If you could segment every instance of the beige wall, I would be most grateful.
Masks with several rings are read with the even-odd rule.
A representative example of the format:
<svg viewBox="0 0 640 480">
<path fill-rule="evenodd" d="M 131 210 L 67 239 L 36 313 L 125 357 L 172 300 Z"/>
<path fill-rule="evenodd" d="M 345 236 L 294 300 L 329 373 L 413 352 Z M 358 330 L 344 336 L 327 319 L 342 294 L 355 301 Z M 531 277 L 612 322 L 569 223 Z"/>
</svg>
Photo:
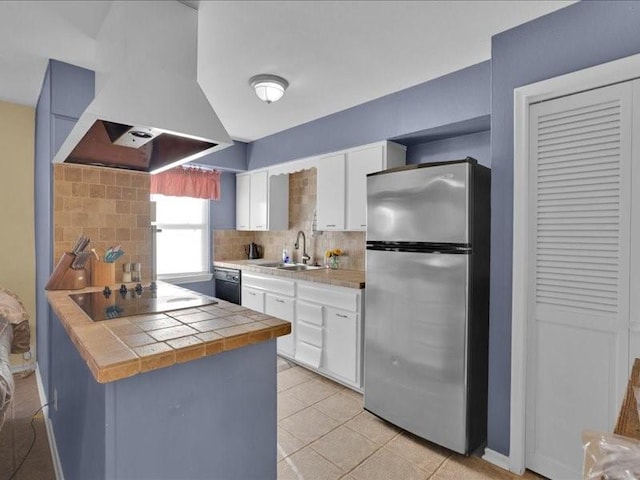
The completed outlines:
<svg viewBox="0 0 640 480">
<path fill-rule="evenodd" d="M 34 216 L 34 150 L 35 108 L 0 101 L 0 223 L 1 227 L 0 242 L 0 285 L 13 291 L 20 297 L 31 315 L 31 350 L 35 352 L 35 261 Z M 15 355 L 11 362 L 17 364 L 22 362 L 21 356 Z"/>
</svg>

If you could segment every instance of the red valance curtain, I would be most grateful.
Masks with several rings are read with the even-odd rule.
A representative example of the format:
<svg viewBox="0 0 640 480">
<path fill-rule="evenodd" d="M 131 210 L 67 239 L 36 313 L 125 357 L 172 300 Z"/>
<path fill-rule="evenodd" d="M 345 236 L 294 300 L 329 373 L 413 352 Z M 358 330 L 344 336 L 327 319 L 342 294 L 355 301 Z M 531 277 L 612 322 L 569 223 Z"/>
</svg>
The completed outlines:
<svg viewBox="0 0 640 480">
<path fill-rule="evenodd" d="M 220 172 L 202 169 L 197 167 L 177 167 L 151 176 L 150 189 L 152 194 L 160 194 L 170 196 L 183 196 L 197 198 L 216 200 L 220 200 Z"/>
</svg>

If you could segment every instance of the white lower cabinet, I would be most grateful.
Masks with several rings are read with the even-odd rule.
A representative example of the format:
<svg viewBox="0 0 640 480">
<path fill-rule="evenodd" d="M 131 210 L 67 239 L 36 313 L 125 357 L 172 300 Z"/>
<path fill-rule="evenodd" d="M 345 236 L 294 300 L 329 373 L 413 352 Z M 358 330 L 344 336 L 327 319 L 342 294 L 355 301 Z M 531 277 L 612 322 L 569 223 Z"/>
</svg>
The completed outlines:
<svg viewBox="0 0 640 480">
<path fill-rule="evenodd" d="M 241 300 L 242 306 L 263 313 L 291 322 L 291 334 L 277 338 L 277 352 L 293 359 L 295 352 L 295 333 L 296 329 L 295 314 L 295 281 L 273 276 L 265 276 L 243 271 L 241 276 L 242 292 Z"/>
<path fill-rule="evenodd" d="M 300 362 L 316 369 L 320 368 L 322 361 L 322 354 L 324 341 L 323 314 L 323 306 L 299 300 L 296 300 L 296 326 L 297 330 L 295 359 Z"/>
<path fill-rule="evenodd" d="M 357 356 L 358 350 L 356 347 L 358 343 L 358 316 L 356 313 L 339 310 L 332 308 L 327 308 L 325 318 L 326 322 L 325 327 L 325 361 L 323 365 L 327 372 L 335 375 L 349 382 L 354 383 L 358 382 L 358 361 Z"/>
<path fill-rule="evenodd" d="M 279 354 L 355 389 L 362 389 L 363 344 L 362 339 L 364 290 L 333 286 L 305 281 L 290 280 L 268 275 L 259 275 L 252 273 L 242 273 L 242 306 L 291 322 L 292 334 L 277 339 L 277 350 Z"/>
<path fill-rule="evenodd" d="M 246 307 L 259 312 L 264 313 L 264 292 L 260 290 L 243 285 L 241 289 L 241 300 L 242 306 Z"/>
<path fill-rule="evenodd" d="M 358 389 L 362 389 L 362 340 L 363 290 L 299 281 L 297 285 L 296 302 L 296 317 L 297 331 L 295 360 L 305 365 L 315 368 L 320 372 L 344 384 Z"/>
<path fill-rule="evenodd" d="M 291 334 L 277 338 L 278 347 L 278 351 L 286 355 L 294 357 L 295 351 L 295 340 L 296 330 L 295 319 L 294 298 L 269 293 L 265 293 L 265 309 L 264 313 L 287 321 L 291 322 Z"/>
</svg>

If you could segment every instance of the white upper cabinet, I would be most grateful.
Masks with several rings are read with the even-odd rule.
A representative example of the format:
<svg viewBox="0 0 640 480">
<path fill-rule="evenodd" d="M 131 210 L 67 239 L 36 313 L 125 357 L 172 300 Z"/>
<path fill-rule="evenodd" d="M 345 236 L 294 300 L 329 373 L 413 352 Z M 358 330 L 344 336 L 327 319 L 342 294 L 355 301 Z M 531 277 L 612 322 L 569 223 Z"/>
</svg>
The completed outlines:
<svg viewBox="0 0 640 480">
<path fill-rule="evenodd" d="M 318 160 L 317 175 L 317 229 L 322 231 L 339 230 L 345 230 L 345 164 L 346 156 L 343 152 L 339 154 L 325 157 Z"/>
<path fill-rule="evenodd" d="M 237 217 L 237 230 L 288 230 L 289 174 L 315 167 L 317 171 L 317 229 L 321 231 L 366 231 L 366 176 L 371 173 L 404 165 L 406 161 L 406 147 L 389 141 L 385 141 L 353 148 L 323 156 L 311 157 L 281 164 L 265 169 L 237 175 L 237 191 L 236 195 Z"/>
<path fill-rule="evenodd" d="M 381 145 L 349 153 L 347 164 L 347 192 L 346 203 L 347 207 L 346 226 L 346 230 L 366 230 L 367 216 L 367 209 L 366 178 L 367 174 L 383 170 L 384 168 L 384 149 Z"/>
<path fill-rule="evenodd" d="M 267 202 L 268 198 L 267 194 L 268 180 L 268 175 L 267 171 L 261 171 L 251 175 L 250 196 L 250 230 L 267 230 Z"/>
<path fill-rule="evenodd" d="M 251 173 L 236 174 L 236 230 L 288 230 L 288 175 L 269 175 L 268 170 Z"/>
<path fill-rule="evenodd" d="M 251 175 L 246 174 L 236 175 L 236 229 L 241 230 L 250 230 L 250 189 Z"/>
<path fill-rule="evenodd" d="M 333 230 L 366 231 L 366 221 L 367 217 L 366 178 L 367 174 L 403 165 L 406 161 L 406 147 L 390 142 L 384 142 L 352 149 L 318 159 L 317 172 L 317 204 L 318 230 Z"/>
</svg>

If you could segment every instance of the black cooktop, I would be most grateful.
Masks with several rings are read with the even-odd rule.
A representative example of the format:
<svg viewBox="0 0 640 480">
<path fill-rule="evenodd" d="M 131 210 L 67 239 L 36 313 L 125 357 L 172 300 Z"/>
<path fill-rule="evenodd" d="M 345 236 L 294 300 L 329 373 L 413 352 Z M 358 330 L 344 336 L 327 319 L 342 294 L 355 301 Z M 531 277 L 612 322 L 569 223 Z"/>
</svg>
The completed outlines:
<svg viewBox="0 0 640 480">
<path fill-rule="evenodd" d="M 153 282 L 144 288 L 141 284 L 128 288 L 124 284 L 118 289 L 111 290 L 108 286 L 102 291 L 68 295 L 93 321 L 101 321 L 124 317 L 137 315 L 159 313 L 204 306 L 218 303 L 214 298 L 195 292 L 168 284 L 161 283 L 157 285 Z"/>
</svg>

